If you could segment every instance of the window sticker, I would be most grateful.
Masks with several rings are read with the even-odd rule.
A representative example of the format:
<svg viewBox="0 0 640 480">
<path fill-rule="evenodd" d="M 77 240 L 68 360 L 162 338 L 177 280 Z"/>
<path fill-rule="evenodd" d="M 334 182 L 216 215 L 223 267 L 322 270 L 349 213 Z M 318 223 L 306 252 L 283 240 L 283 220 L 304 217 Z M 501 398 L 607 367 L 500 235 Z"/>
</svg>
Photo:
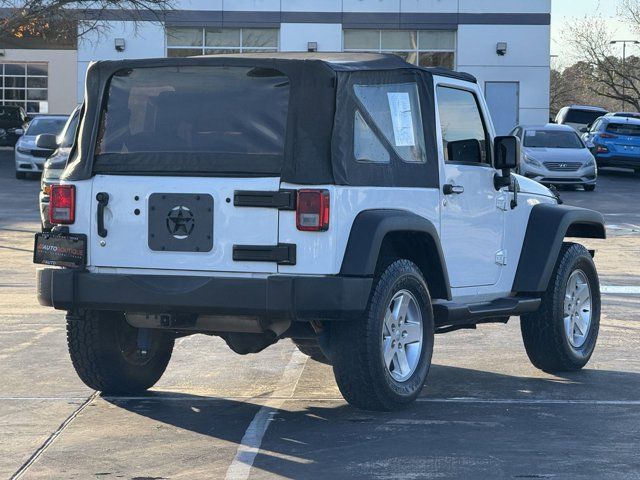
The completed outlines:
<svg viewBox="0 0 640 480">
<path fill-rule="evenodd" d="M 395 143 L 396 147 L 411 147 L 415 146 L 414 126 L 409 93 L 405 92 L 388 92 L 387 94 L 393 127 Z"/>
</svg>

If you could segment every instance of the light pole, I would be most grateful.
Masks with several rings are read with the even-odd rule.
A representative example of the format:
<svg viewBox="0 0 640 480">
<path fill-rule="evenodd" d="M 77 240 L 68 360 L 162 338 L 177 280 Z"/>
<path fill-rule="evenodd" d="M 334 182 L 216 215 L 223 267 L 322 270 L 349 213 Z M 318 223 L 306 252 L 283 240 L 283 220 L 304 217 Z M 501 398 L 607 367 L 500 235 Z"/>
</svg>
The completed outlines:
<svg viewBox="0 0 640 480">
<path fill-rule="evenodd" d="M 640 41 L 634 40 L 614 40 L 609 43 L 613 45 L 621 43 L 623 44 L 623 73 L 622 77 L 623 83 L 623 91 L 622 110 L 625 111 L 626 107 L 626 80 L 627 82 L 626 75 L 626 49 L 627 43 L 635 45 L 639 45 Z"/>
</svg>

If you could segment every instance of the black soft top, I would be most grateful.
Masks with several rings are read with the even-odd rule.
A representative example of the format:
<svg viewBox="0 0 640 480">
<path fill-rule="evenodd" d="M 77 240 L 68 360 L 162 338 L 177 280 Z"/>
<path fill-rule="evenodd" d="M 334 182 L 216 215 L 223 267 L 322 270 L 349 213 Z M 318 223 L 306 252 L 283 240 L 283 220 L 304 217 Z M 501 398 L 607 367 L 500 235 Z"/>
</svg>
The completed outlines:
<svg viewBox="0 0 640 480">
<path fill-rule="evenodd" d="M 365 170 L 357 171 L 347 166 L 345 145 L 337 145 L 335 141 L 346 142 L 349 135 L 335 130 L 349 124 L 349 117 L 339 118 L 341 109 L 336 107 L 347 100 L 339 97 L 342 85 L 344 91 L 355 82 L 389 83 L 399 81 L 417 81 L 421 83 L 422 106 L 427 147 L 427 158 L 436 158 L 433 76 L 443 76 L 475 83 L 476 79 L 471 75 L 442 68 L 425 68 L 408 63 L 396 55 L 359 53 L 252 53 L 176 58 L 136 59 L 116 61 L 103 61 L 92 63 L 87 72 L 82 121 L 75 146 L 62 179 L 71 180 L 86 179 L 97 173 L 139 175 L 236 175 L 233 164 L 220 164 L 212 171 L 209 160 L 206 165 L 192 164 L 182 172 L 164 170 L 167 161 L 149 162 L 149 157 L 137 164 L 135 154 L 129 154 L 125 162 L 111 159 L 107 162 L 96 161 L 95 148 L 104 100 L 114 73 L 130 69 L 190 66 L 216 66 L 268 68 L 280 71 L 291 80 L 291 89 L 284 156 L 277 167 L 269 171 L 257 171 L 255 175 L 281 176 L 284 182 L 306 184 L 336 184 L 355 185 L 384 184 L 384 179 L 397 178 L 397 172 L 392 172 L 390 166 L 377 183 Z M 415 182 L 415 172 L 408 172 L 406 178 L 409 183 Z M 393 183 L 404 186 L 406 182 L 398 181 Z"/>
</svg>

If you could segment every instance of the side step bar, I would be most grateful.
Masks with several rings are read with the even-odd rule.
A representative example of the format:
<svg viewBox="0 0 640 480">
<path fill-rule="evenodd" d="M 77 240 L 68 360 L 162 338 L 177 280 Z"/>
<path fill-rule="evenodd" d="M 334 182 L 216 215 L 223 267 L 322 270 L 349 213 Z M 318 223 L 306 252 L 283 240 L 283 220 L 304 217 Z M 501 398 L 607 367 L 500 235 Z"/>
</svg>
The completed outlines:
<svg viewBox="0 0 640 480">
<path fill-rule="evenodd" d="M 435 325 L 437 329 L 439 327 L 456 326 L 469 326 L 481 323 L 485 320 L 494 318 L 498 319 L 513 316 L 518 316 L 523 314 L 535 312 L 539 307 L 541 303 L 541 299 L 532 297 L 508 297 L 506 298 L 501 298 L 488 302 L 476 304 L 462 304 L 449 301 L 434 301 L 433 305 Z"/>
</svg>

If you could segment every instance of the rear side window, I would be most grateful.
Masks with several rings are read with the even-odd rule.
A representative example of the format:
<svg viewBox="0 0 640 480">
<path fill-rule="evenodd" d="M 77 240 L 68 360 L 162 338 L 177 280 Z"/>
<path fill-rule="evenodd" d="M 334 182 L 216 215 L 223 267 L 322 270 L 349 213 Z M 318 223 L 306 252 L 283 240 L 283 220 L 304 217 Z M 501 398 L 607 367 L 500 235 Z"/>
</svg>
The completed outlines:
<svg viewBox="0 0 640 480">
<path fill-rule="evenodd" d="M 640 125 L 632 124 L 623 124 L 611 123 L 607 125 L 606 130 L 609 134 L 610 133 L 618 135 L 631 136 L 640 136 Z"/>
<path fill-rule="evenodd" d="M 455 88 L 439 86 L 437 90 L 438 105 L 445 161 L 454 162 L 479 163 L 490 163 L 488 135 L 476 97 L 472 92 Z"/>
<path fill-rule="evenodd" d="M 354 122 L 354 155 L 356 160 L 361 162 L 390 163 L 390 154 L 376 134 L 367 123 L 360 112 L 356 110 Z"/>
<path fill-rule="evenodd" d="M 358 154 L 362 152 L 362 148 L 355 148 L 368 145 L 367 149 L 371 152 L 378 151 L 381 145 L 373 132 L 373 126 L 382 135 L 401 159 L 406 162 L 413 163 L 422 163 L 426 162 L 423 125 L 418 91 L 416 83 L 406 83 L 402 84 L 366 85 L 354 85 L 354 90 L 357 98 L 364 108 L 362 113 L 356 112 L 354 150 L 358 160 Z M 389 161 L 387 152 L 386 156 L 378 156 L 376 161 L 385 163 Z M 366 116 L 370 117 L 372 125 L 367 122 Z"/>
<path fill-rule="evenodd" d="M 283 73 L 272 69 L 247 67 L 172 66 L 132 69 L 116 73 L 111 80 L 102 117 L 96 153 L 129 156 L 138 153 L 164 153 L 195 154 L 212 163 L 218 161 L 218 153 L 228 159 L 237 156 L 249 157 L 257 163 L 264 155 L 283 156 L 289 96 L 289 80 Z M 174 156 L 178 164 L 182 157 Z"/>
</svg>

